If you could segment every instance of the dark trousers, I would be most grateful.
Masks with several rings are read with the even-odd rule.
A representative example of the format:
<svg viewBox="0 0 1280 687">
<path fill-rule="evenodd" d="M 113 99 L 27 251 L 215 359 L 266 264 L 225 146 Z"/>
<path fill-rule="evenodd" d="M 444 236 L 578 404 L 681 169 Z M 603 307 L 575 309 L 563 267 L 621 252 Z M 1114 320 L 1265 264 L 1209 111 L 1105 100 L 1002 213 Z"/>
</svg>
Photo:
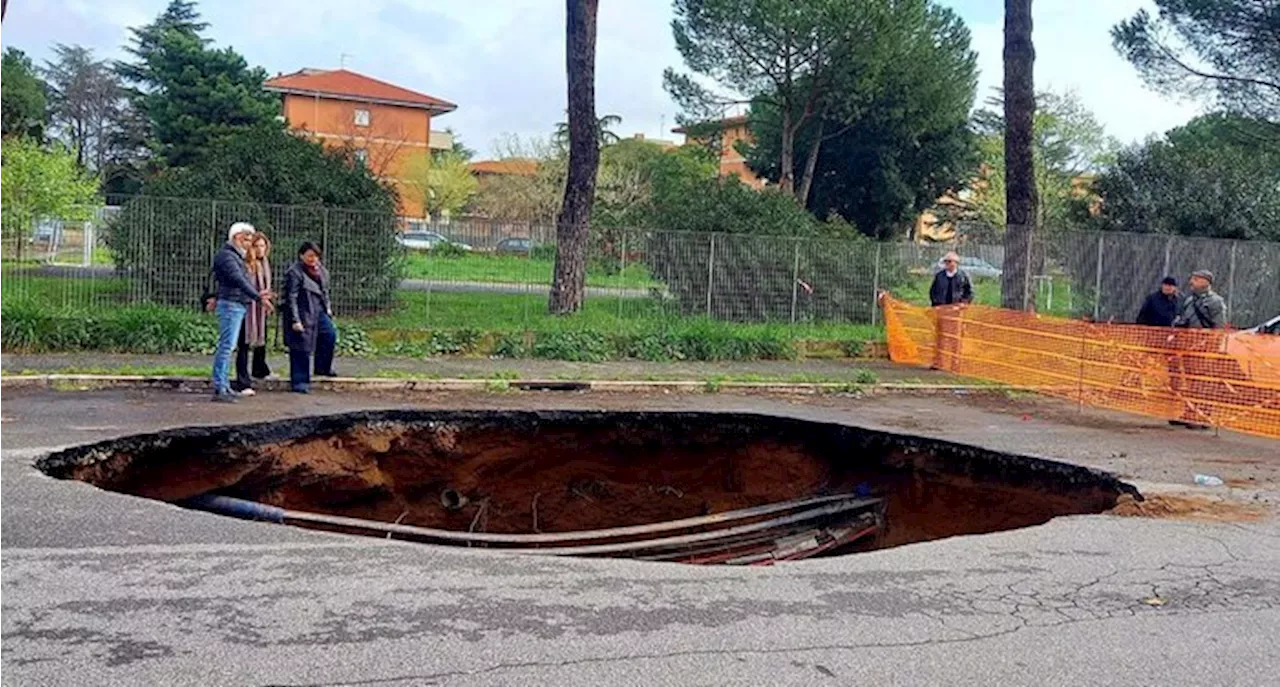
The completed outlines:
<svg viewBox="0 0 1280 687">
<path fill-rule="evenodd" d="M 266 346 L 250 347 L 246 342 L 243 327 L 237 343 L 236 366 L 236 377 L 231 384 L 232 389 L 237 391 L 253 388 L 253 379 L 263 379 L 270 375 L 271 371 L 266 362 Z M 250 368 L 250 357 L 252 357 L 252 368 Z"/>
<path fill-rule="evenodd" d="M 336 327 L 328 316 L 320 313 L 314 353 L 314 370 L 317 375 L 331 375 L 337 335 Z M 311 353 L 291 348 L 289 352 L 290 366 L 290 379 L 292 388 L 296 390 L 304 390 L 308 388 L 311 380 Z"/>
</svg>

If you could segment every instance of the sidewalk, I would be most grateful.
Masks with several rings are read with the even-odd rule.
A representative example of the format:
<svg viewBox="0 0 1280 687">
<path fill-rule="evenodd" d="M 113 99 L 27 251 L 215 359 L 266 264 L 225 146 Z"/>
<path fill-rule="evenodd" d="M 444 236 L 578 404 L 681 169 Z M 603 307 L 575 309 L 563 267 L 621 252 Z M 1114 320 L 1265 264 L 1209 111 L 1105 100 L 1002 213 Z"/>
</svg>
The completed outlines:
<svg viewBox="0 0 1280 687">
<path fill-rule="evenodd" d="M 880 382 L 956 383 L 960 379 L 947 374 L 920 368 L 901 366 L 882 360 L 830 360 L 662 363 L 638 361 L 583 363 L 551 360 L 444 357 L 431 358 L 372 357 L 368 358 L 339 358 L 334 365 L 343 377 L 416 378 L 433 379 L 489 379 L 679 381 L 731 380 L 748 381 L 868 382 L 868 371 Z M 0 359 L 0 368 L 6 376 L 26 374 L 131 374 L 206 375 L 211 365 L 211 357 L 194 355 L 122 355 L 93 353 L 28 355 L 4 354 Z M 287 377 L 287 360 L 277 354 L 268 361 L 276 374 Z"/>
</svg>

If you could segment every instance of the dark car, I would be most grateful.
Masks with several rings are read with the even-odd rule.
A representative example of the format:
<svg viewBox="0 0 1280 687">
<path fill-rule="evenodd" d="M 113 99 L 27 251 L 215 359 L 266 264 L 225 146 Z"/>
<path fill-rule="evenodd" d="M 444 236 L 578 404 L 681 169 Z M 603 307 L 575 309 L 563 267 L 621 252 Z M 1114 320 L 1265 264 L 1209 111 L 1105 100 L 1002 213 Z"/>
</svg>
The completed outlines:
<svg viewBox="0 0 1280 687">
<path fill-rule="evenodd" d="M 529 255 L 539 244 L 531 239 L 527 238 L 507 238 L 499 242 L 496 247 L 495 252 L 500 255 Z"/>
</svg>

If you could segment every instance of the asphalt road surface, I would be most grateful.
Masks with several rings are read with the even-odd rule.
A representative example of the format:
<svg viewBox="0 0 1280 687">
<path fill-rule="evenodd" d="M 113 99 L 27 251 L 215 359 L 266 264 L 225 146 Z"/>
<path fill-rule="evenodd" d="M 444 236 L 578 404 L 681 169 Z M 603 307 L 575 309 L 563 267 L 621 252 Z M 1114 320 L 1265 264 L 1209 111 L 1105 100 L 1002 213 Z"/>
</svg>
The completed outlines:
<svg viewBox="0 0 1280 687">
<path fill-rule="evenodd" d="M 263 395 L 234 406 L 213 405 L 200 395 L 153 391 L 69 392 L 9 391 L 3 397 L 3 555 L 3 683 L 7 685 L 848 685 L 1265 685 L 1280 675 L 1280 529 L 1275 520 L 1210 522 L 1087 516 L 1060 518 L 1044 526 L 759 569 L 651 564 L 614 560 L 546 560 L 335 535 L 232 520 L 47 478 L 30 467 L 33 459 L 54 447 L 174 426 L 230 423 L 377 407 L 518 407 L 698 409 L 772 413 L 920 433 L 1073 461 L 1117 472 L 1149 493 L 1181 489 L 1196 472 L 1214 472 L 1236 486 L 1210 493 L 1274 507 L 1280 483 L 1278 442 L 1237 436 L 1189 433 L 1121 414 L 1086 412 L 1052 401 L 975 396 L 777 399 L 730 395 L 634 396 L 615 394 L 441 394 L 408 398 L 343 394 Z"/>
</svg>

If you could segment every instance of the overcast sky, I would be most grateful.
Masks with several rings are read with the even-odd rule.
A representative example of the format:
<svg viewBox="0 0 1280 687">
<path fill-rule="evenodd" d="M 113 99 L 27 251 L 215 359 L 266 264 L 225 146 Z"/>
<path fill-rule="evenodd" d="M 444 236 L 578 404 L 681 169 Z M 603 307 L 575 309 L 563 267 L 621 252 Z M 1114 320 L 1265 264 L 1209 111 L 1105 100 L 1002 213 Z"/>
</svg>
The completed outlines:
<svg viewBox="0 0 1280 687">
<path fill-rule="evenodd" d="M 344 63 L 350 69 L 457 103 L 459 109 L 434 121 L 433 128 L 452 127 L 466 144 L 487 156 L 500 134 L 545 135 L 564 117 L 564 3 L 560 0 L 270 0 L 216 0 L 198 5 L 210 27 L 207 34 L 220 46 L 230 45 L 270 73 L 294 71 L 302 67 L 335 68 Z M 1110 46 L 1109 27 L 1151 2 L 1147 0 L 1035 0 L 1037 88 L 1075 89 L 1111 134 L 1127 143 L 1181 124 L 1198 112 L 1194 104 L 1172 101 L 1146 89 L 1131 68 Z M 668 0 L 601 0 L 597 50 L 597 110 L 623 117 L 617 133 L 669 137 L 677 110 L 660 85 L 663 68 L 681 64 L 670 30 L 671 4 Z M 104 57 L 119 58 L 130 27 L 147 23 L 166 6 L 167 0 L 11 0 L 0 42 L 23 50 L 40 63 L 50 56 L 53 43 L 83 44 Z M 1001 80 L 1002 0 L 942 0 L 964 18 L 971 30 L 981 69 L 979 99 L 985 98 Z"/>
</svg>

